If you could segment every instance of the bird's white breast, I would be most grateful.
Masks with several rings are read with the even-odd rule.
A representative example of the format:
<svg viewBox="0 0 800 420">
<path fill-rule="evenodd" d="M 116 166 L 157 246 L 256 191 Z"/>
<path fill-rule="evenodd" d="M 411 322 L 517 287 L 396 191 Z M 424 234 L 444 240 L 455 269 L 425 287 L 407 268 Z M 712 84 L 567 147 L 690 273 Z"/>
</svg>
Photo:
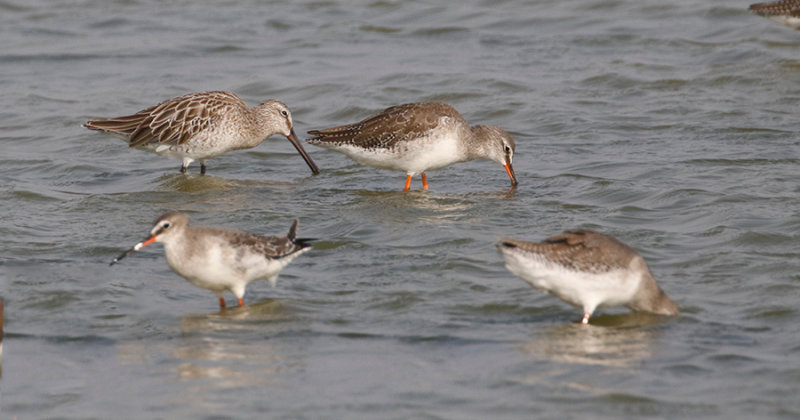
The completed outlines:
<svg viewBox="0 0 800 420">
<path fill-rule="evenodd" d="M 357 162 L 366 165 L 378 168 L 403 171 L 409 173 L 415 174 L 430 170 L 437 169 L 465 159 L 458 139 L 454 134 L 438 129 L 428 136 L 417 138 L 411 141 L 400 142 L 392 148 L 367 148 L 350 145 L 341 145 L 334 148 Z"/>
<path fill-rule="evenodd" d="M 171 269 L 196 286 L 215 291 L 230 289 L 240 276 L 229 263 L 230 258 L 229 253 L 214 241 L 204 241 L 203 246 L 192 248 L 193 252 L 188 252 L 189 248 L 184 248 L 181 242 L 174 243 L 170 242 L 165 243 L 165 251 L 168 263 Z"/>
<path fill-rule="evenodd" d="M 769 18 L 776 22 L 777 22 L 795 29 L 800 29 L 800 18 L 795 17 L 787 15 L 778 15 L 774 16 L 770 16 Z"/>
<path fill-rule="evenodd" d="M 503 250 L 507 266 L 510 271 L 535 287 L 546 292 L 552 293 L 564 300 L 578 307 L 591 310 L 598 306 L 614 306 L 627 304 L 635 294 L 641 280 L 641 275 L 626 269 L 617 269 L 601 273 L 574 270 L 547 260 L 536 254 L 521 252 L 517 250 Z"/>
<path fill-rule="evenodd" d="M 274 285 L 275 279 L 281 270 L 295 258 L 310 248 L 306 248 L 291 255 L 276 259 L 267 257 L 246 246 L 235 246 L 223 236 L 206 235 L 201 237 L 200 242 L 195 244 L 187 244 L 184 238 L 164 242 L 167 259 L 170 267 L 194 285 L 211 290 L 240 289 L 254 280 L 267 279 Z"/>
</svg>

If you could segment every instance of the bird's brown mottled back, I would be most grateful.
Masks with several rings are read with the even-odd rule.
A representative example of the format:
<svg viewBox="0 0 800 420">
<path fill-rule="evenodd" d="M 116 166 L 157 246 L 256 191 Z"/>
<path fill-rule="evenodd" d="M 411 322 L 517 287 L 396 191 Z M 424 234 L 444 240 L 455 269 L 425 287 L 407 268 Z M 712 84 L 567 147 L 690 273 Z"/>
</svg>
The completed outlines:
<svg viewBox="0 0 800 420">
<path fill-rule="evenodd" d="M 800 18 L 800 0 L 785 0 L 766 3 L 757 3 L 749 5 L 749 10 L 761 16 L 767 17 L 776 16 L 789 16 L 797 18 Z"/>
<path fill-rule="evenodd" d="M 296 239 L 296 232 L 298 224 L 296 219 L 290 228 L 286 237 L 279 237 L 258 235 L 246 232 L 240 231 L 231 237 L 231 244 L 235 247 L 246 247 L 255 253 L 274 259 L 281 258 L 311 246 L 305 239 Z"/>
<path fill-rule="evenodd" d="M 249 107 L 237 96 L 227 92 L 213 91 L 214 92 L 193 93 L 174 98 L 129 116 L 90 121 L 85 124 L 89 128 L 128 136 L 128 141 L 131 147 L 135 147 L 153 143 L 172 145 L 183 144 L 197 134 L 212 127 L 217 121 L 237 108 L 245 110 Z"/>
<path fill-rule="evenodd" d="M 539 243 L 520 241 L 506 238 L 502 240 L 504 245 L 516 247 L 524 251 L 537 254 L 554 263 L 576 270 L 598 273 L 627 267 L 630 262 L 637 254 L 629 247 L 623 243 L 611 237 L 586 230 L 570 230 L 558 235 L 552 236 Z"/>
<path fill-rule="evenodd" d="M 401 142 L 417 139 L 438 126 L 442 117 L 446 117 L 463 121 L 463 117 L 450 105 L 438 102 L 421 102 L 394 106 L 386 109 L 380 113 L 356 123 L 322 130 L 308 131 L 315 137 L 308 140 L 309 144 L 331 143 L 339 145 L 349 144 L 366 148 L 392 148 Z"/>
</svg>

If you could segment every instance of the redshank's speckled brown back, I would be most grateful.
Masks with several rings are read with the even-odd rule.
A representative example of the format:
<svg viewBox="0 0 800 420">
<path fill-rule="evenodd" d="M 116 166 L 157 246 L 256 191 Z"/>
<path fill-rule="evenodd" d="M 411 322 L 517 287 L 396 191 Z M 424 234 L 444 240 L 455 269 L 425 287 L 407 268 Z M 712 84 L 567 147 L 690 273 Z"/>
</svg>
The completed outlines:
<svg viewBox="0 0 800 420">
<path fill-rule="evenodd" d="M 749 10 L 759 15 L 767 18 L 795 29 L 800 29 L 800 0 L 784 0 L 780 1 L 750 4 Z"/>
<path fill-rule="evenodd" d="M 441 168 L 455 163 L 479 159 L 493 160 L 504 166 L 514 186 L 518 184 L 511 164 L 515 148 L 514 141 L 508 133 L 499 127 L 482 125 L 470 126 L 464 118 L 450 105 L 438 102 L 421 102 L 390 107 L 378 114 L 356 123 L 322 130 L 308 131 L 313 137 L 306 142 L 343 153 L 359 163 L 378 168 L 403 171 L 407 174 L 405 190 L 409 189 L 412 176 L 419 173 L 422 177 L 424 190 L 428 188 L 425 171 Z"/>
<path fill-rule="evenodd" d="M 129 255 L 154 242 L 163 242 L 168 264 L 172 270 L 196 286 L 210 290 L 218 297 L 221 309 L 226 306 L 223 296 L 224 291 L 229 290 L 237 297 L 239 305 L 243 306 L 243 298 L 247 284 L 255 280 L 266 279 L 274 286 L 279 272 L 295 258 L 311 248 L 310 239 L 296 238 L 298 220 L 294 221 L 286 236 L 281 237 L 256 235 L 248 232 L 212 227 L 195 227 L 189 225 L 189 217 L 184 213 L 170 212 L 162 215 L 155 221 L 148 238 L 136 245 L 113 260 L 112 265 Z"/>
<path fill-rule="evenodd" d="M 185 172 L 191 161 L 198 160 L 201 164 L 201 174 L 206 172 L 205 160 L 235 150 L 256 147 L 268 137 L 278 133 L 286 136 L 316 175 L 320 171 L 302 146 L 294 132 L 291 113 L 285 104 L 277 100 L 268 100 L 253 108 L 248 107 L 243 100 L 233 93 L 217 91 L 193 93 L 173 98 L 129 116 L 87 121 L 85 127 L 115 135 L 126 140 L 131 147 L 153 152 L 165 157 L 182 159 L 181 173 Z"/>
<path fill-rule="evenodd" d="M 625 306 L 635 311 L 643 311 L 666 315 L 678 314 L 678 307 L 657 284 L 644 259 L 630 247 L 610 236 L 586 230 L 574 230 L 550 237 L 539 243 L 527 242 L 505 238 L 497 245 L 506 260 L 506 266 L 510 271 L 537 288 L 555 295 L 569 303 L 583 309 L 582 323 L 588 323 L 590 316 L 597 307 L 612 306 Z"/>
</svg>

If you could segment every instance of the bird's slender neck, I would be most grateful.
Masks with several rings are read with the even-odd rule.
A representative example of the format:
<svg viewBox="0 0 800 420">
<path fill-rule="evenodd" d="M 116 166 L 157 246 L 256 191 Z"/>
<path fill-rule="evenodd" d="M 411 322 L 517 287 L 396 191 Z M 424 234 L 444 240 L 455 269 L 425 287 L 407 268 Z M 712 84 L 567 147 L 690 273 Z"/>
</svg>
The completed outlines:
<svg viewBox="0 0 800 420">
<path fill-rule="evenodd" d="M 673 315 L 679 313 L 679 310 L 677 304 L 669 298 L 665 292 L 659 287 L 659 294 L 657 298 L 652 312 L 660 314 Z"/>
<path fill-rule="evenodd" d="M 162 243 L 167 253 L 178 251 L 183 252 L 184 247 L 190 246 L 192 242 L 189 237 L 190 233 L 190 227 L 183 225 L 185 226 L 173 226 L 171 231 L 166 234 L 161 235 L 158 241 Z"/>
<path fill-rule="evenodd" d="M 680 311 L 677 306 L 657 284 L 651 273 L 647 270 L 642 279 L 639 287 L 629 307 L 634 310 L 645 311 L 665 315 L 672 315 L 676 314 Z"/>
<path fill-rule="evenodd" d="M 466 133 L 465 138 L 466 153 L 469 160 L 480 159 L 489 159 L 491 146 L 490 137 L 492 133 L 487 130 L 487 126 L 480 125 L 470 126 L 470 130 Z"/>
<path fill-rule="evenodd" d="M 266 108 L 266 103 L 253 108 L 248 108 L 247 117 L 252 123 L 248 125 L 250 132 L 247 138 L 247 148 L 257 146 L 268 137 L 277 133 L 275 129 L 277 125 L 272 116 Z"/>
</svg>

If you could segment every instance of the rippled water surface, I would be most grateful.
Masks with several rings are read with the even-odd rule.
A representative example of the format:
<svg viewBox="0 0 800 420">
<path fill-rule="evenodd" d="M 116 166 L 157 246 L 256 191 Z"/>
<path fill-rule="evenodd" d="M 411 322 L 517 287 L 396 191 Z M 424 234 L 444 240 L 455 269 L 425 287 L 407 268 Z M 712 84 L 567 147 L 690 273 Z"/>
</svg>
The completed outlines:
<svg viewBox="0 0 800 420">
<path fill-rule="evenodd" d="M 697 1 L 461 1 L 446 5 L 422 1 L 226 1 L 214 6 L 187 0 L 50 1 L 0 0 L 0 235 L 0 292 L 5 300 L 6 324 L 0 404 L 3 418 L 390 418 L 394 419 L 533 418 L 798 418 L 800 414 L 800 274 L 797 106 L 800 99 L 800 33 L 747 13 L 747 2 Z M 422 100 L 449 101 L 471 122 L 505 127 L 518 143 L 514 164 L 521 185 L 512 191 L 502 166 L 478 160 L 429 173 L 430 191 L 401 192 L 405 174 L 359 166 L 341 154 L 307 146 L 323 173 L 314 177 L 287 141 L 277 135 L 256 148 L 209 160 L 208 176 L 178 174 L 179 163 L 130 148 L 117 139 L 81 128 L 86 119 L 129 114 L 179 94 L 207 90 L 233 90 L 251 105 L 276 97 L 291 106 L 297 133 L 355 121 L 391 105 Z M 589 228 L 616 236 L 643 253 L 665 291 L 682 307 L 681 316 L 667 318 L 613 309 L 599 311 L 589 327 L 579 325 L 580 311 L 533 289 L 506 270 L 494 244 L 504 235 L 535 241 L 569 228 Z M 265 282 L 250 284 L 245 307 L 219 312 L 214 294 L 194 287 L 168 270 L 161 245 L 154 245 L 110 268 L 109 260 L 147 235 L 152 220 L 166 209 L 188 212 L 195 223 L 280 234 L 298 217 L 301 236 L 318 238 L 315 248 L 285 268 L 274 289 Z"/>
</svg>

